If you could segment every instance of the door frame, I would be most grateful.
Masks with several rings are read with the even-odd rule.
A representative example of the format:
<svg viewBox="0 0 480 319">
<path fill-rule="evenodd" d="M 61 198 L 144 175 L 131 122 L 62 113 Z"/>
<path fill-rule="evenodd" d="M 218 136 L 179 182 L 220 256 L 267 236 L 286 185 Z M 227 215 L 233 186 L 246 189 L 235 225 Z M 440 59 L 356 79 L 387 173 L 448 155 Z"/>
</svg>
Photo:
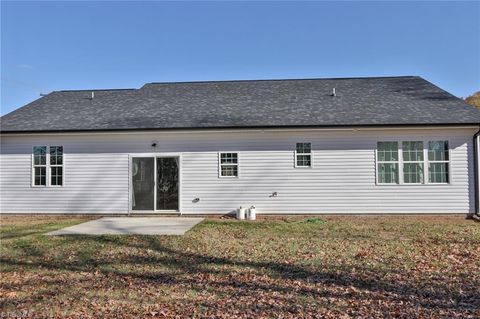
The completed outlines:
<svg viewBox="0 0 480 319">
<path fill-rule="evenodd" d="M 129 198 L 128 202 L 129 208 L 129 214 L 142 213 L 177 213 L 182 214 L 182 153 L 163 152 L 161 153 L 133 153 L 129 154 L 129 169 L 128 167 Z M 137 157 L 146 158 L 152 158 L 154 161 L 154 210 L 133 210 L 133 204 L 132 200 L 133 194 L 133 183 L 132 176 L 133 158 L 139 158 Z M 157 207 L 157 158 L 178 158 L 178 210 L 158 210 Z"/>
</svg>

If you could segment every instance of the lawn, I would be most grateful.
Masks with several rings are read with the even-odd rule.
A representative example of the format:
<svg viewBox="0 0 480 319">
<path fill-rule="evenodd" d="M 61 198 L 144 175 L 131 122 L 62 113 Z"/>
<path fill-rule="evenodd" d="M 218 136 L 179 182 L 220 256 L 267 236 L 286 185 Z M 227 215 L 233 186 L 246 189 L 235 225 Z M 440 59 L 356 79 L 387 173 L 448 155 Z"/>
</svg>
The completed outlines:
<svg viewBox="0 0 480 319">
<path fill-rule="evenodd" d="M 0 292 L 0 316 L 15 315 L 97 318 L 105 317 L 214 318 L 303 318 L 398 317 L 411 318 L 445 317 L 480 318 L 480 224 L 461 216 L 335 216 L 282 218 L 245 222 L 228 219 L 207 219 L 183 236 L 82 236 L 48 237 L 43 233 L 88 220 L 84 217 L 2 217 L 0 257 L 1 267 Z"/>
</svg>

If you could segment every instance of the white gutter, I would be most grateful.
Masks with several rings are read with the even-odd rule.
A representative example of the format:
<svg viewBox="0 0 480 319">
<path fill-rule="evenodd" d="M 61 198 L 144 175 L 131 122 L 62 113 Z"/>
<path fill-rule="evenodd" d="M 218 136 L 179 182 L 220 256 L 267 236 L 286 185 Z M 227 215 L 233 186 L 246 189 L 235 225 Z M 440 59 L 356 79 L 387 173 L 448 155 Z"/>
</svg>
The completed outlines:
<svg viewBox="0 0 480 319">
<path fill-rule="evenodd" d="M 444 130 L 449 129 L 478 129 L 478 126 L 467 125 L 463 126 L 435 126 L 431 125 L 425 126 L 420 125 L 418 126 L 401 126 L 379 127 L 360 127 L 330 128 L 270 128 L 248 129 L 239 128 L 237 129 L 212 129 L 208 130 L 204 129 L 186 130 L 182 129 L 156 130 L 136 130 L 114 131 L 99 131 L 83 132 L 85 131 L 77 132 L 48 132 L 44 133 L 40 132 L 30 132 L 26 133 L 16 132 L 11 133 L 5 132 L 1 135 L 4 137 L 9 136 L 27 136 L 60 135 L 65 136 L 76 135 L 74 136 L 83 135 L 127 135 L 150 134 L 187 134 L 196 133 L 200 134 L 209 133 L 244 133 L 283 132 L 301 132 L 324 131 L 374 131 L 397 130 L 436 130 L 440 129 Z"/>
</svg>

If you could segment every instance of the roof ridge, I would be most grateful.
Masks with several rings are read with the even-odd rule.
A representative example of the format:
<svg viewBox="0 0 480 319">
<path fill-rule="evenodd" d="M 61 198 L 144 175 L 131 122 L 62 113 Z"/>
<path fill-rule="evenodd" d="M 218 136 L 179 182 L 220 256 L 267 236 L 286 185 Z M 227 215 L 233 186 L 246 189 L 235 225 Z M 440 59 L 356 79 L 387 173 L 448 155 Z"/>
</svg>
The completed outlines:
<svg viewBox="0 0 480 319">
<path fill-rule="evenodd" d="M 148 85 L 179 84 L 185 84 L 208 83 L 227 83 L 250 82 L 267 82 L 296 81 L 321 80 L 341 80 L 364 79 L 378 79 L 401 78 L 420 78 L 420 76 L 408 75 L 401 75 L 397 76 L 369 76 L 347 77 L 338 77 L 316 78 L 288 78 L 266 79 L 251 79 L 229 80 L 209 80 L 187 81 L 156 82 L 148 82 L 139 88 L 127 88 L 85 89 L 77 89 L 55 90 L 50 93 L 59 92 L 81 92 L 114 91 L 133 91 L 142 89 Z"/>
<path fill-rule="evenodd" d="M 210 80 L 188 81 L 184 81 L 162 82 L 149 82 L 144 84 L 140 89 L 141 89 L 147 85 L 156 84 L 183 84 L 206 83 L 214 83 L 237 82 L 248 82 L 279 81 L 295 81 L 318 80 L 340 80 L 363 79 L 377 79 L 400 78 L 421 78 L 420 76 L 408 75 L 403 75 L 399 76 L 370 76 L 348 77 L 341 77 L 319 78 L 294 78 L 272 79 L 258 79 L 226 80 Z"/>
<path fill-rule="evenodd" d="M 135 88 L 116 88 L 114 89 L 78 89 L 64 90 L 60 90 L 52 91 L 52 93 L 55 92 L 84 92 L 84 91 L 88 92 L 95 91 L 93 92 L 102 91 L 124 91 L 131 90 L 129 91 L 139 90 Z"/>
</svg>

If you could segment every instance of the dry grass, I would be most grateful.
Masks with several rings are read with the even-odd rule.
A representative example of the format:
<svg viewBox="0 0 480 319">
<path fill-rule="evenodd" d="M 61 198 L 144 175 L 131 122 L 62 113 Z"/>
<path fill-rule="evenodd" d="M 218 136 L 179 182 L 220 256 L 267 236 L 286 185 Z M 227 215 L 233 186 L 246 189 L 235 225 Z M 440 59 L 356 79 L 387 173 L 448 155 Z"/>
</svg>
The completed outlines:
<svg viewBox="0 0 480 319">
<path fill-rule="evenodd" d="M 184 236 L 95 236 L 47 237 L 45 232 L 78 223 L 88 219 L 84 217 L 13 217 L 2 217 L 0 257 L 1 267 L 0 292 L 0 315 L 25 314 L 40 317 L 150 317 L 267 318 L 432 317 L 480 318 L 480 224 L 460 216 L 336 216 L 281 218 L 261 220 L 254 223 L 217 219 L 206 220 Z"/>
</svg>

